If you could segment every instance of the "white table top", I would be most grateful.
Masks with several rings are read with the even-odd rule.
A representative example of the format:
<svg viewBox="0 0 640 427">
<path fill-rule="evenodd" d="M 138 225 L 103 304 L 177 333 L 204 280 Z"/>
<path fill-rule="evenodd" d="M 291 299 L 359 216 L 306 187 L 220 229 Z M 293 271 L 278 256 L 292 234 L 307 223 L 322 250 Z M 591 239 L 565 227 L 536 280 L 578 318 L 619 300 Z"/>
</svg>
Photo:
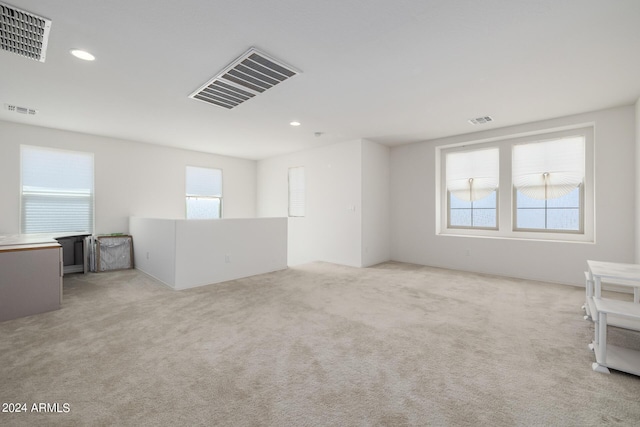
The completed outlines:
<svg viewBox="0 0 640 427">
<path fill-rule="evenodd" d="M 62 246 L 55 241 L 51 243 L 24 244 L 12 245 L 0 245 L 0 253 L 13 252 L 23 251 L 44 249 L 55 248 L 59 248 Z"/>
<path fill-rule="evenodd" d="M 24 245 L 28 245 L 50 243 L 57 243 L 56 239 L 61 238 L 77 236 L 88 236 L 92 234 L 84 232 L 60 232 L 58 233 L 26 234 L 4 235 L 0 235 L 0 247 L 5 246 Z"/>
<path fill-rule="evenodd" d="M 597 311 L 635 319 L 640 319 L 640 304 L 636 304 L 631 302 L 602 298 L 593 298 Z M 640 327 L 640 323 L 636 326 Z"/>
<path fill-rule="evenodd" d="M 588 260 L 587 263 L 591 273 L 594 277 L 626 280 L 640 282 L 640 264 L 632 264 L 598 261 Z"/>
</svg>

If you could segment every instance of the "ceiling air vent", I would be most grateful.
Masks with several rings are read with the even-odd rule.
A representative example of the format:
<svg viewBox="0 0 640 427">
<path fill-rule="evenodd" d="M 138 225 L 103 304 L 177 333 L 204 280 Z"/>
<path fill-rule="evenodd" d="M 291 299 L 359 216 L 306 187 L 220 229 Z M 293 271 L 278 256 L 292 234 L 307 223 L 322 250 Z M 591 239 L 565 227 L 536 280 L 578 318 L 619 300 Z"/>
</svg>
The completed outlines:
<svg viewBox="0 0 640 427">
<path fill-rule="evenodd" d="M 488 116 L 483 116 L 485 117 L 480 117 L 472 119 L 469 120 L 470 123 L 475 125 L 488 123 L 493 121 L 492 117 Z"/>
<path fill-rule="evenodd" d="M 45 61 L 46 52 L 51 24 L 50 20 L 19 9 L 1 2 L 0 3 L 0 49 L 42 62 Z"/>
<path fill-rule="evenodd" d="M 9 104 L 5 104 L 6 109 L 11 112 L 14 112 L 22 114 L 31 115 L 35 115 L 37 112 L 37 110 L 29 108 L 17 106 Z"/>
<path fill-rule="evenodd" d="M 188 97 L 229 109 L 233 108 L 280 83 L 300 73 L 300 72 L 252 47 L 245 53 L 226 67 L 217 75 L 194 92 Z"/>
</svg>

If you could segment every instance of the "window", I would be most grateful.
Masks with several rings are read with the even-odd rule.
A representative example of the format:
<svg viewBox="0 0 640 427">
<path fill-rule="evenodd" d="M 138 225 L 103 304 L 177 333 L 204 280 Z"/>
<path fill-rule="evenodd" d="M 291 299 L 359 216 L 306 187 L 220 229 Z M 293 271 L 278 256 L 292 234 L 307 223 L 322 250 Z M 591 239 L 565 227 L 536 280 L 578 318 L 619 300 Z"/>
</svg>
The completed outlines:
<svg viewBox="0 0 640 427">
<path fill-rule="evenodd" d="M 41 147 L 21 145 L 21 232 L 26 234 L 35 233 L 73 232 L 86 233 L 93 233 L 94 223 L 94 167 L 93 154 L 80 152 L 67 151 Z"/>
<path fill-rule="evenodd" d="M 446 184 L 448 196 L 448 226 L 452 228 L 460 227 L 473 228 L 497 228 L 497 190 L 499 182 L 499 150 L 495 148 L 487 149 L 447 153 L 446 158 Z"/>
<path fill-rule="evenodd" d="M 305 217 L 305 176 L 304 167 L 291 167 L 288 172 L 288 215 L 291 217 Z"/>
<path fill-rule="evenodd" d="M 515 230 L 560 230 L 568 232 L 580 232 L 582 228 L 583 199 L 582 194 L 585 171 L 585 148 L 584 137 L 576 136 L 560 139 L 516 145 L 513 148 L 513 182 L 515 195 L 514 199 L 515 225 Z"/>
<path fill-rule="evenodd" d="M 209 168 L 186 166 L 186 219 L 218 219 L 222 217 L 222 170 Z"/>
<path fill-rule="evenodd" d="M 437 197 L 437 225 L 439 234 L 592 242 L 594 238 L 594 210 L 593 127 L 585 127 L 544 133 L 449 146 L 436 147 L 440 169 Z"/>
</svg>

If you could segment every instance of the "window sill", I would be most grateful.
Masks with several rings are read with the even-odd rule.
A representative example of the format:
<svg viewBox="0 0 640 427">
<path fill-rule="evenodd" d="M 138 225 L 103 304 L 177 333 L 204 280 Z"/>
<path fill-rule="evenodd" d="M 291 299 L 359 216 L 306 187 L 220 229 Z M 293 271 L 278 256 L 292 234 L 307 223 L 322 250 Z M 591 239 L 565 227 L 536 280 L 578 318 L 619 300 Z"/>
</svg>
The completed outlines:
<svg viewBox="0 0 640 427">
<path fill-rule="evenodd" d="M 447 237 L 492 239 L 503 240 L 528 241 L 537 242 L 564 243 L 595 244 L 595 239 L 589 237 L 583 234 L 565 233 L 559 233 L 555 232 L 551 233 L 523 232 L 514 232 L 510 234 L 500 234 L 495 231 L 493 232 L 485 230 L 460 230 L 459 229 L 435 232 L 437 236 Z"/>
</svg>

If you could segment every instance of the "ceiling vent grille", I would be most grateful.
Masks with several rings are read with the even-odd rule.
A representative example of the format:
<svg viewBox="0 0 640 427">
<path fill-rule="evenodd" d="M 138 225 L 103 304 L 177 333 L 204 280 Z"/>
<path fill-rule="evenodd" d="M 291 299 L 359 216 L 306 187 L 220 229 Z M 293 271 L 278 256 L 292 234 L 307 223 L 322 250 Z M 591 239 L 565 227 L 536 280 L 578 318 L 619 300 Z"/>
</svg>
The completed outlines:
<svg viewBox="0 0 640 427">
<path fill-rule="evenodd" d="M 51 22 L 50 20 L 19 9 L 1 2 L 0 3 L 0 49 L 42 62 L 45 62 L 46 52 Z"/>
<path fill-rule="evenodd" d="M 25 107 L 22 107 L 9 104 L 5 104 L 6 109 L 11 112 L 14 112 L 22 114 L 31 115 L 35 115 L 37 112 L 37 110 Z"/>
<path fill-rule="evenodd" d="M 470 121 L 468 122 L 475 125 L 488 123 L 493 121 L 492 117 L 488 116 L 483 116 L 485 117 L 480 117 L 468 120 Z"/>
<path fill-rule="evenodd" d="M 301 72 L 281 62 L 252 47 L 245 53 L 226 67 L 212 79 L 193 92 L 189 97 L 195 99 L 222 107 L 227 109 L 231 109 L 284 81 L 300 73 Z"/>
</svg>

